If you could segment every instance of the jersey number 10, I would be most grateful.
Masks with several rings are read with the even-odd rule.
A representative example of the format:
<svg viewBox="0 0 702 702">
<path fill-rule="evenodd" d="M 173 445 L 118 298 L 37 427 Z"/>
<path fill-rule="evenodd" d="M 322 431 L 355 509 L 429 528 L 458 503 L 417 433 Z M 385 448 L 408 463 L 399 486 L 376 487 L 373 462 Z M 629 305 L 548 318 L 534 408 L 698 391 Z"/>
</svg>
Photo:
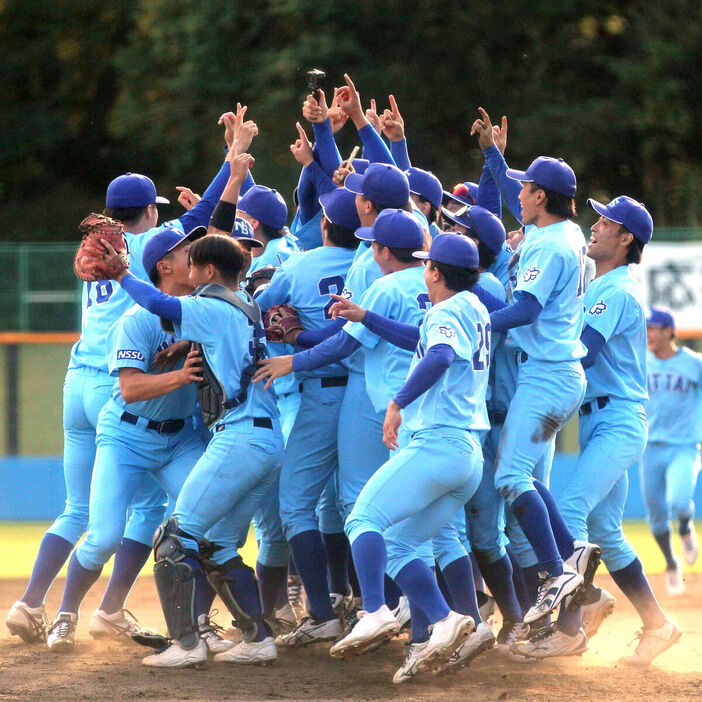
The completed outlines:
<svg viewBox="0 0 702 702">
<path fill-rule="evenodd" d="M 109 280 L 105 280 L 107 281 L 87 282 L 87 303 L 86 308 L 90 308 L 92 306 L 93 302 L 91 298 L 91 293 L 94 285 L 96 291 L 95 300 L 95 304 L 101 304 L 109 300 L 113 292 L 113 283 Z"/>
</svg>

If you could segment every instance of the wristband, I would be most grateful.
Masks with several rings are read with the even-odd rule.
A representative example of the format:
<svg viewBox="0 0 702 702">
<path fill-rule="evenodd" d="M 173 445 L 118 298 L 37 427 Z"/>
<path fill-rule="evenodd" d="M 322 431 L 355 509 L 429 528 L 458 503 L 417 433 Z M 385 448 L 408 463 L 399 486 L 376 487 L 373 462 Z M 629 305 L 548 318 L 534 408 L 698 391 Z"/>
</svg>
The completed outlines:
<svg viewBox="0 0 702 702">
<path fill-rule="evenodd" d="M 236 216 L 236 204 L 219 200 L 213 212 L 209 222 L 211 226 L 219 230 L 227 232 L 232 232 Z"/>
</svg>

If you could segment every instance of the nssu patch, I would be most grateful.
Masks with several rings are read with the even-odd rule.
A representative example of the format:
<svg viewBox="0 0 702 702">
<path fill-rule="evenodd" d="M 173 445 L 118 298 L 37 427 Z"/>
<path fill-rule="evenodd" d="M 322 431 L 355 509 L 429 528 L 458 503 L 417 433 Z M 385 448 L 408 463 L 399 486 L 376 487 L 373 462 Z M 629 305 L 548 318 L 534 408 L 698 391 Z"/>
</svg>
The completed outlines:
<svg viewBox="0 0 702 702">
<path fill-rule="evenodd" d="M 117 351 L 117 360 L 130 360 L 143 361 L 145 360 L 144 356 L 140 351 L 131 349 L 121 349 Z"/>
<path fill-rule="evenodd" d="M 525 271 L 523 275 L 523 282 L 525 283 L 530 282 L 534 280 L 539 276 L 541 272 L 539 268 L 532 266 Z"/>
<path fill-rule="evenodd" d="M 452 339 L 456 337 L 456 331 L 449 326 L 443 325 L 438 327 L 439 334 L 444 336 L 448 339 Z"/>
<path fill-rule="evenodd" d="M 588 314 L 595 316 L 599 316 L 608 309 L 608 308 L 605 302 L 602 300 L 593 305 L 588 311 Z"/>
</svg>

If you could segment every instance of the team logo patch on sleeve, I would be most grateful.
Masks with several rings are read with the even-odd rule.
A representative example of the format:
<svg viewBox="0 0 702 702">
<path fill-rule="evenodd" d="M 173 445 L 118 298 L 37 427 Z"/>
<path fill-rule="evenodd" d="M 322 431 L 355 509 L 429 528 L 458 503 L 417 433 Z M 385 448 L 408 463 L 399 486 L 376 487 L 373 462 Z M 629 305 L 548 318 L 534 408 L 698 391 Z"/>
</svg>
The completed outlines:
<svg viewBox="0 0 702 702">
<path fill-rule="evenodd" d="M 438 328 L 439 334 L 444 336 L 448 339 L 452 339 L 456 337 L 456 331 L 449 326 L 443 325 Z"/>
<path fill-rule="evenodd" d="M 598 316 L 605 312 L 608 308 L 605 302 L 601 300 L 595 304 L 588 310 L 588 314 Z"/>
<path fill-rule="evenodd" d="M 527 283 L 533 281 L 539 276 L 541 271 L 537 267 L 533 266 L 528 268 L 523 275 L 523 282 Z"/>
<path fill-rule="evenodd" d="M 117 351 L 117 360 L 130 360 L 143 361 L 145 360 L 144 356 L 140 351 L 131 349 L 121 349 Z"/>
<path fill-rule="evenodd" d="M 340 294 L 344 299 L 350 300 L 353 296 L 353 292 L 344 287 Z"/>
</svg>

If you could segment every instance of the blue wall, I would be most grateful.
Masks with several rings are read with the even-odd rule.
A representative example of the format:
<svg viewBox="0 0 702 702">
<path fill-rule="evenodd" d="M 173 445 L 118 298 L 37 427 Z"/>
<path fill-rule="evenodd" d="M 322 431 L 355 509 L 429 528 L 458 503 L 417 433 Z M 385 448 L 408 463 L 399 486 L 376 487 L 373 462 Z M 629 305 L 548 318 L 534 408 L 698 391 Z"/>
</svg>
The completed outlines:
<svg viewBox="0 0 702 702">
<path fill-rule="evenodd" d="M 16 520 L 39 521 L 53 520 L 62 511 L 65 499 L 65 490 L 62 471 L 62 457 L 0 457 L 0 520 Z M 645 509 L 640 489 L 638 469 L 634 468 L 629 471 L 630 484 L 625 516 L 631 519 L 645 519 Z M 551 479 L 551 488 L 556 498 L 565 484 L 576 463 L 577 456 L 570 454 L 558 454 L 555 459 Z M 698 481 L 696 492 L 696 502 L 702 505 L 702 481 Z"/>
</svg>

